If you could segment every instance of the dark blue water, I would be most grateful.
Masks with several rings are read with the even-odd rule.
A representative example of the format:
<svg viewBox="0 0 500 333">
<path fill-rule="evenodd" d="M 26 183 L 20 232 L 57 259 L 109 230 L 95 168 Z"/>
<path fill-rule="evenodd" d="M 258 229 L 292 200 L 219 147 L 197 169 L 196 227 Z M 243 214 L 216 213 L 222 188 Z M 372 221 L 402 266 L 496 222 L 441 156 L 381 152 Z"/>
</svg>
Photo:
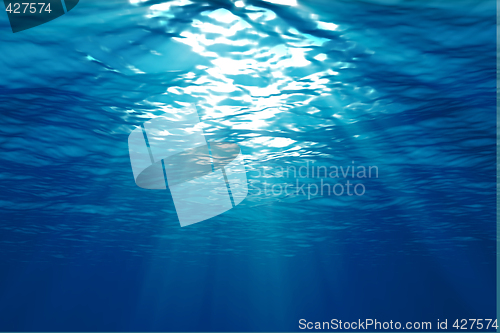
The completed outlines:
<svg viewBox="0 0 500 333">
<path fill-rule="evenodd" d="M 81 1 L 75 9 L 50 23 L 13 35 L 5 13 L 0 16 L 0 331 L 299 331 L 299 320 L 316 321 L 374 319 L 381 321 L 427 321 L 448 320 L 448 330 L 456 319 L 487 319 L 496 317 L 496 120 L 495 69 L 496 45 L 495 1 L 283 1 L 188 1 Z M 136 126 L 165 112 L 172 114 L 196 104 L 207 140 L 238 142 L 244 154 L 250 191 L 244 202 L 226 213 L 181 229 L 169 191 L 144 190 L 135 185 L 128 154 L 127 137 Z M 280 177 L 279 170 L 303 166 L 375 166 L 378 173 L 366 178 Z M 265 186 L 292 184 L 321 185 L 322 178 L 331 185 L 348 181 L 364 184 L 364 195 L 268 194 Z"/>
</svg>

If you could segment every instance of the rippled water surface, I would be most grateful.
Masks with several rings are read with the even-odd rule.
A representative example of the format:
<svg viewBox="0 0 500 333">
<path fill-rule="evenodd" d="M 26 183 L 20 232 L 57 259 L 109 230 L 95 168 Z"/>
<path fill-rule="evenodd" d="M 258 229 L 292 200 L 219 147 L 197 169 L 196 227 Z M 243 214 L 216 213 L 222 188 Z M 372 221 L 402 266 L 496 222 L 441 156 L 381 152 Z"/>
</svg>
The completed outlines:
<svg viewBox="0 0 500 333">
<path fill-rule="evenodd" d="M 304 1 L 296 0 L 252 1 L 100 1 L 82 0 L 70 13 L 44 25 L 13 35 L 5 14 L 0 14 L 0 260 L 5 270 L 0 277 L 0 309 L 10 315 L 0 321 L 0 330 L 198 330 L 298 330 L 298 319 L 326 321 L 341 316 L 354 320 L 368 316 L 389 320 L 423 320 L 495 317 L 496 164 L 495 61 L 495 1 Z M 126 139 L 133 129 L 151 118 L 193 107 L 197 109 L 207 141 L 234 141 L 242 147 L 248 175 L 249 195 L 238 207 L 211 219 L 181 229 L 169 191 L 144 190 L 134 183 Z M 344 183 L 364 184 L 364 195 L 310 195 L 296 191 L 275 193 L 287 184 L 315 185 Z M 282 171 L 293 167 L 311 171 L 319 167 L 372 167 L 372 177 L 296 177 L 284 177 Z"/>
</svg>

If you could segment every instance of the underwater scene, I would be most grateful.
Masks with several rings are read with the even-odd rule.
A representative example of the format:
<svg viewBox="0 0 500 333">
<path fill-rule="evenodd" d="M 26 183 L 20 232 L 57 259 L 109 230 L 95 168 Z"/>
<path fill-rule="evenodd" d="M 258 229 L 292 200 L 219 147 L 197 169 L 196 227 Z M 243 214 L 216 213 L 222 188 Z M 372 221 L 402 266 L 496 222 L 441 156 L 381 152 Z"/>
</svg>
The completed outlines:
<svg viewBox="0 0 500 333">
<path fill-rule="evenodd" d="M 6 12 L 0 16 L 0 331 L 180 331 L 184 332 L 235 331 L 496 331 L 496 3 L 492 0 L 94 0 L 66 1 L 48 0 L 33 12 L 54 15 L 37 21 L 16 17 L 16 1 L 5 0 Z"/>
</svg>

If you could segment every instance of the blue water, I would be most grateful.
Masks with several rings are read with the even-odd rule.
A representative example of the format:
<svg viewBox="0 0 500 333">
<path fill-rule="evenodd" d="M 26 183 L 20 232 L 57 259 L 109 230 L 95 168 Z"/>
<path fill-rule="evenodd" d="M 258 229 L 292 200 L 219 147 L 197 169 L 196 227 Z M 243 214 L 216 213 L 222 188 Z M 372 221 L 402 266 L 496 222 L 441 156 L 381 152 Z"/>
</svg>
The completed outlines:
<svg viewBox="0 0 500 333">
<path fill-rule="evenodd" d="M 299 331 L 299 320 L 315 321 L 373 319 L 381 321 L 427 321 L 448 320 L 448 330 L 456 319 L 496 317 L 496 126 L 495 73 L 496 40 L 495 1 L 297 0 L 279 4 L 255 0 L 232 1 L 102 1 L 82 0 L 70 13 L 39 27 L 13 34 L 3 11 L 0 18 L 0 331 Z M 244 202 L 224 214 L 181 229 L 169 191 L 144 190 L 135 185 L 128 154 L 127 137 L 133 129 L 159 114 L 176 112 L 195 104 L 208 141 L 236 141 L 244 153 L 250 191 Z M 321 177 L 280 178 L 279 169 L 307 166 L 376 166 L 379 176 L 361 179 L 327 178 L 330 185 L 350 180 L 365 185 L 364 195 L 264 194 L 262 186 L 290 183 L 319 184 Z"/>
</svg>

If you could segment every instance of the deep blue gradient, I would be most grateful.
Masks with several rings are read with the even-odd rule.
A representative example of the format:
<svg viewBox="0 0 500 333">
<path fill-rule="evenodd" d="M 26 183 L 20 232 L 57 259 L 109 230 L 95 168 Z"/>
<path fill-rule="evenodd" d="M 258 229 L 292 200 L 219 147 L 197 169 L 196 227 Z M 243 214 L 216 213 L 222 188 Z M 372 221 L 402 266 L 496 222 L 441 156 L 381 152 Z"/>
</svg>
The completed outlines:
<svg viewBox="0 0 500 333">
<path fill-rule="evenodd" d="M 252 0 L 236 5 L 229 1 L 82 1 L 71 12 L 47 24 L 13 35 L 5 13 L 0 13 L 0 331 L 299 331 L 299 319 L 314 321 L 373 319 L 381 321 L 428 321 L 447 320 L 449 330 L 455 319 L 496 317 L 496 42 L 494 1 L 299 1 L 295 6 Z M 208 141 L 236 141 L 244 152 L 251 192 L 242 204 L 219 216 L 181 229 L 169 191 L 143 190 L 134 184 L 126 138 L 135 127 L 163 112 L 173 113 L 195 103 Z M 367 190 L 363 196 L 265 195 L 263 185 L 298 181 L 275 176 L 277 169 L 309 165 L 319 166 L 377 166 L 379 176 L 360 180 Z M 320 178 L 297 179 L 306 184 L 319 184 Z M 326 179 L 332 184 L 345 183 L 345 179 Z"/>
</svg>

